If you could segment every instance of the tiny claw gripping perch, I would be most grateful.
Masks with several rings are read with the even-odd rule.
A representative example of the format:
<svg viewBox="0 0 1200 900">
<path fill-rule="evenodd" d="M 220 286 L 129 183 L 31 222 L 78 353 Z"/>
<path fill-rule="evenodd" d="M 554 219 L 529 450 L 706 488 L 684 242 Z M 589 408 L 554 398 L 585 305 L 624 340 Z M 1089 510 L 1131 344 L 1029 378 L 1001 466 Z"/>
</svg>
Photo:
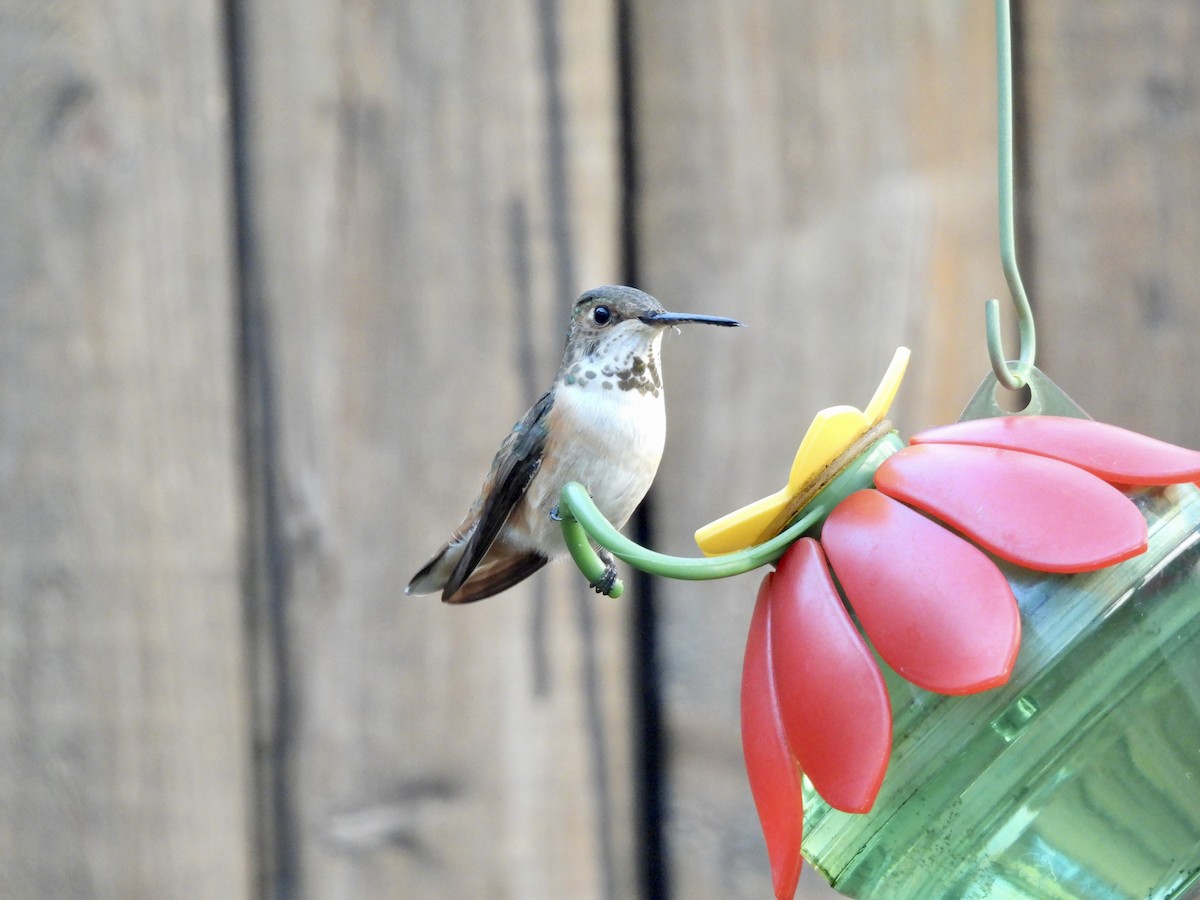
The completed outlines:
<svg viewBox="0 0 1200 900">
<path fill-rule="evenodd" d="M 597 556 L 605 567 L 600 578 L 589 582 L 589 586 L 593 588 L 598 594 L 609 595 L 618 582 L 618 575 L 613 555 L 606 548 L 600 548 L 597 552 Z"/>
</svg>

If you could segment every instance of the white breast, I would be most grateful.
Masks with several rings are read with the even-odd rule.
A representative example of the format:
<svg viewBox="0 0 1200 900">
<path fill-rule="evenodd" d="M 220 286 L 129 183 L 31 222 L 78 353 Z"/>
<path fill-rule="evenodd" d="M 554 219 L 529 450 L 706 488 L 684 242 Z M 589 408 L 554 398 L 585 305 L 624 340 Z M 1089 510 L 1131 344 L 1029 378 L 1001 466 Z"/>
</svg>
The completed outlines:
<svg viewBox="0 0 1200 900">
<path fill-rule="evenodd" d="M 560 447 L 553 467 L 544 466 L 531 484 L 528 497 L 539 511 L 544 510 L 543 527 L 534 529 L 533 544 L 543 552 L 556 555 L 563 551 L 560 527 L 547 514 L 557 502 L 562 486 L 573 480 L 587 488 L 599 510 L 617 527 L 623 526 L 651 486 L 661 459 L 665 438 L 665 409 L 661 395 L 605 387 L 594 381 L 590 384 L 562 385 L 556 393 L 555 404 L 558 421 L 571 422 L 573 438 Z"/>
</svg>

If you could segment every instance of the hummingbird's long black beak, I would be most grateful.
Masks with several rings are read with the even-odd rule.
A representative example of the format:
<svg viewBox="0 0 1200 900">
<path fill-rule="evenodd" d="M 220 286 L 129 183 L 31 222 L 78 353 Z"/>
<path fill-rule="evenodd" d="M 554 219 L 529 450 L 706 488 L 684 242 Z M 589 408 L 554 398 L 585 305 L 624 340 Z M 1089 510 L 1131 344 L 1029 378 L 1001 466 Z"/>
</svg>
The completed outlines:
<svg viewBox="0 0 1200 900">
<path fill-rule="evenodd" d="M 642 323 L 667 326 L 686 323 L 698 323 L 729 327 L 743 326 L 741 322 L 730 318 L 682 313 L 675 313 L 663 311 L 638 317 Z"/>
</svg>

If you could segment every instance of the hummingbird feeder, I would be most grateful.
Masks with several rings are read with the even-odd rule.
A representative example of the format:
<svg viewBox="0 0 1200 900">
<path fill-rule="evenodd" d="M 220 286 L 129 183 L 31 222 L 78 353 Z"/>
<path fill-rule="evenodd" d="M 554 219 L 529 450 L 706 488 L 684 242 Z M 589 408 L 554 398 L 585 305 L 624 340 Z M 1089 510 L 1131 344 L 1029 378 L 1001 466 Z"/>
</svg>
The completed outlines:
<svg viewBox="0 0 1200 900">
<path fill-rule="evenodd" d="M 726 578 L 770 563 L 751 616 L 741 684 L 742 749 L 779 899 L 795 894 L 803 853 L 835 887 L 853 897 L 1182 897 L 1200 882 L 1200 489 L 1200 453 L 1092 420 L 1035 367 L 1035 329 L 1016 263 L 1013 227 L 1011 59 L 1008 1 L 996 0 L 999 113 L 1000 255 L 1019 323 L 1020 351 L 1012 362 L 1002 350 L 996 300 L 985 307 L 991 372 L 955 424 L 928 429 L 904 443 L 885 419 L 909 358 L 902 347 L 865 410 L 838 406 L 818 413 L 798 449 L 784 488 L 698 530 L 701 558 L 666 557 L 623 537 L 598 511 L 581 484 L 567 484 L 559 503 L 564 538 L 577 565 L 593 583 L 605 571 L 592 542 L 643 571 L 679 579 Z M 1027 389 L 1026 408 L 1012 415 L 999 408 L 997 391 Z"/>
</svg>

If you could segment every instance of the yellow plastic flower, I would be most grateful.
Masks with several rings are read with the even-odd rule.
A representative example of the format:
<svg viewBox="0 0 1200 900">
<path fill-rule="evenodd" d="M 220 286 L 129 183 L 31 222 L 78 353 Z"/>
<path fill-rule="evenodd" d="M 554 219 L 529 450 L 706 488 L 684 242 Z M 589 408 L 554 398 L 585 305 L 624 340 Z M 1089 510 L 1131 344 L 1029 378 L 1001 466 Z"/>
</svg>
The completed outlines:
<svg viewBox="0 0 1200 900">
<path fill-rule="evenodd" d="M 695 534 L 696 543 L 705 555 L 713 556 L 732 552 L 767 541 L 782 531 L 801 509 L 841 468 L 841 463 L 852 458 L 868 443 L 876 438 L 902 381 L 910 355 L 908 348 L 900 347 L 896 352 L 888 369 L 864 412 L 850 406 L 830 407 L 817 413 L 804 436 L 793 461 L 787 484 L 781 490 L 730 513 L 698 529 Z"/>
</svg>

